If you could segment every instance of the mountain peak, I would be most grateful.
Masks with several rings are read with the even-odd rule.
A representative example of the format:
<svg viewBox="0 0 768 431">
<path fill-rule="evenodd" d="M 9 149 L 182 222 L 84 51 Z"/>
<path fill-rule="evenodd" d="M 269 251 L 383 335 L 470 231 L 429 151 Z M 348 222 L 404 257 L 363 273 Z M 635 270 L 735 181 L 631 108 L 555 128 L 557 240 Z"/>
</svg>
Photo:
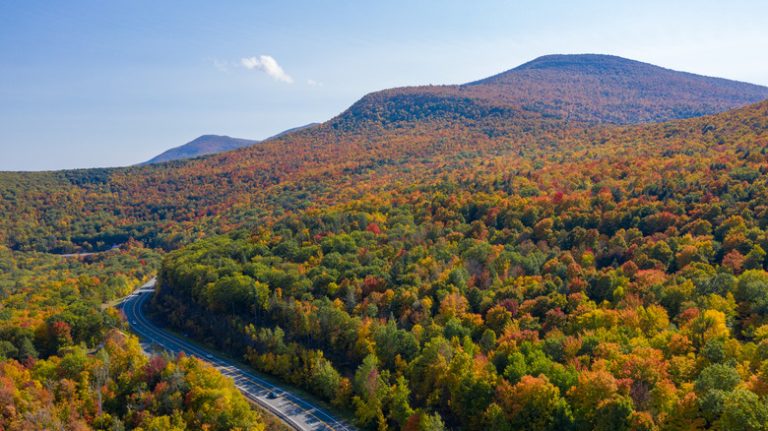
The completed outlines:
<svg viewBox="0 0 768 431">
<path fill-rule="evenodd" d="M 638 61 L 612 55 L 598 54 L 553 54 L 542 56 L 521 65 L 513 69 L 517 71 L 526 70 L 540 70 L 544 69 L 557 70 L 561 70 L 576 69 L 580 70 L 591 69 L 601 70 L 632 69 L 639 67 L 651 67 L 661 69 L 663 68 Z"/>
<path fill-rule="evenodd" d="M 256 144 L 260 141 L 234 138 L 228 136 L 207 134 L 200 136 L 184 145 L 170 149 L 142 164 L 151 164 L 183 159 L 188 159 L 235 149 Z"/>
<path fill-rule="evenodd" d="M 286 130 L 263 140 L 250 140 L 230 137 L 225 135 L 205 134 L 183 145 L 168 150 L 146 162 L 142 163 L 142 165 L 194 158 L 233 150 L 254 145 L 265 141 L 279 138 L 285 135 L 314 127 L 319 123 L 310 123 L 305 125 Z"/>
<path fill-rule="evenodd" d="M 663 121 L 712 114 L 757 102 L 768 97 L 768 88 L 746 83 L 676 71 L 646 63 L 612 55 L 594 54 L 558 54 L 539 57 L 517 67 L 487 78 L 461 85 L 409 87 L 386 90 L 370 94 L 364 97 L 332 122 L 338 128 L 356 127 L 362 121 L 391 125 L 435 120 L 443 122 L 470 121 L 519 121 L 523 118 L 536 119 L 557 119 L 572 122 L 625 124 Z"/>
</svg>

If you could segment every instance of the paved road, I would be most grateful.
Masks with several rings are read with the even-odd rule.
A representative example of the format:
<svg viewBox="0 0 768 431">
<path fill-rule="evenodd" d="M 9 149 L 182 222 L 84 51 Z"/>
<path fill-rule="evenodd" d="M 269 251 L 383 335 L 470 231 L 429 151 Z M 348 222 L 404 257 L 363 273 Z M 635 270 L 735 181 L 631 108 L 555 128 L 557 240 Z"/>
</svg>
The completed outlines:
<svg viewBox="0 0 768 431">
<path fill-rule="evenodd" d="M 126 316 L 132 330 L 146 342 L 158 345 L 173 353 L 183 352 L 188 355 L 197 357 L 211 364 L 223 374 L 233 379 L 239 390 L 248 398 L 271 412 L 296 429 L 302 431 L 352 431 L 356 429 L 348 424 L 335 418 L 332 414 L 293 394 L 276 385 L 262 379 L 239 364 L 222 358 L 213 352 L 191 343 L 151 323 L 142 313 L 142 306 L 153 294 L 155 282 L 153 279 L 126 298 L 120 305 Z"/>
</svg>

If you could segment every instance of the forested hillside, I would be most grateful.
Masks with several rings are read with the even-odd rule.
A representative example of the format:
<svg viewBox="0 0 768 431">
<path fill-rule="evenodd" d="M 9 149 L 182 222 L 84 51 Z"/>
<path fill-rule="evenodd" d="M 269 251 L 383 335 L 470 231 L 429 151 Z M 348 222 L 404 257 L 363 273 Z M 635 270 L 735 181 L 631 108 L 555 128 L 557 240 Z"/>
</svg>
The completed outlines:
<svg viewBox="0 0 768 431">
<path fill-rule="evenodd" d="M 260 370 L 305 389 L 355 416 L 363 429 L 624 430 L 761 430 L 768 421 L 768 260 L 768 185 L 768 101 L 745 106 L 768 96 L 767 88 L 681 73 L 613 56 L 546 56 L 499 75 L 464 85 L 401 88 L 372 93 L 325 124 L 290 132 L 250 147 L 191 160 L 125 168 L 0 174 L 0 429 L 29 429 L 33 424 L 49 429 L 263 429 L 264 421 L 220 374 L 191 358 L 143 357 L 134 338 L 124 334 L 120 315 L 106 306 L 159 271 L 159 291 L 151 305 L 156 319 L 240 358 Z M 52 255 L 79 251 L 105 251 L 77 258 Z"/>
<path fill-rule="evenodd" d="M 548 118 L 571 122 L 627 124 L 670 120 L 711 114 L 757 102 L 768 97 L 768 88 L 754 85 L 669 70 L 645 63 L 607 55 L 584 54 L 580 55 L 552 55 L 540 57 L 506 72 L 478 81 L 462 85 L 407 87 L 386 90 L 368 95 L 334 120 L 334 127 L 357 127 L 362 120 L 378 122 L 384 125 L 398 125 L 403 122 L 433 120 L 483 120 L 494 118 L 515 121 L 525 118 Z"/>
<path fill-rule="evenodd" d="M 84 430 L 88 429 L 109 430 L 133 429 L 158 430 L 208 429 L 213 430 L 264 430 L 264 422 L 230 381 L 212 368 L 193 358 L 156 356 L 148 359 L 140 349 L 137 338 L 121 332 L 123 324 L 117 311 L 103 306 L 116 298 L 124 296 L 147 278 L 157 265 L 158 253 L 130 243 L 124 249 L 81 258 L 67 258 L 38 253 L 16 252 L 0 246 L 0 424 L 0 430 Z"/>
<path fill-rule="evenodd" d="M 242 356 L 255 367 L 304 387 L 340 406 L 351 406 L 364 428 L 425 429 L 436 424 L 458 429 L 531 430 L 620 430 L 763 429 L 768 421 L 766 358 L 768 322 L 763 304 L 768 297 L 766 192 L 768 102 L 720 115 L 657 125 L 602 129 L 534 151 L 486 157 L 483 161 L 384 192 L 365 194 L 338 205 L 294 213 L 251 230 L 198 242 L 168 255 L 163 265 L 155 308 L 171 325 Z"/>
<path fill-rule="evenodd" d="M 12 249 L 46 251 L 100 250 L 135 238 L 150 247 L 175 248 L 211 232 L 222 232 L 282 211 L 306 208 L 319 203 L 342 202 L 345 196 L 403 183 L 495 155 L 552 149 L 564 141 L 580 137 L 584 129 L 600 124 L 658 121 L 719 112 L 768 97 L 768 88 L 682 73 L 616 57 L 583 55 L 579 56 L 546 56 L 491 78 L 460 86 L 411 87 L 369 94 L 330 122 L 284 134 L 255 146 L 196 160 L 171 162 L 157 166 L 34 173 L 0 173 L 0 239 Z"/>
</svg>

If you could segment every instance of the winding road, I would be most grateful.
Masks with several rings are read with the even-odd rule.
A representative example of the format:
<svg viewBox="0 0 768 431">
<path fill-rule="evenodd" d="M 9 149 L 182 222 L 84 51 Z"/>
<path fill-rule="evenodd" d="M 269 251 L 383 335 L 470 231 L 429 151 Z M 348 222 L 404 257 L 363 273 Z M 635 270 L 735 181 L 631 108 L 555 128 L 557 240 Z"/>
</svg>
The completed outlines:
<svg viewBox="0 0 768 431">
<path fill-rule="evenodd" d="M 272 413 L 297 430 L 304 431 L 350 431 L 357 430 L 353 426 L 335 417 L 329 412 L 298 396 L 257 376 L 242 365 L 221 357 L 213 351 L 207 350 L 153 324 L 143 315 L 142 306 L 153 294 L 156 280 L 152 279 L 124 299 L 119 306 L 125 314 L 131 328 L 145 342 L 159 346 L 172 353 L 183 352 L 188 355 L 196 357 L 211 364 L 223 374 L 233 379 L 237 388 L 249 399 Z"/>
</svg>

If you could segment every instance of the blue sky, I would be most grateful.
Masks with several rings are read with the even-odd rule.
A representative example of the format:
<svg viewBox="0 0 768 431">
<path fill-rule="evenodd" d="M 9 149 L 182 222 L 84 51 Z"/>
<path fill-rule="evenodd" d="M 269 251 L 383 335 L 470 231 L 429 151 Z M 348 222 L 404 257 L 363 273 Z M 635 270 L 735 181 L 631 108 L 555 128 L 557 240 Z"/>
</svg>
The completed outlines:
<svg viewBox="0 0 768 431">
<path fill-rule="evenodd" d="M 676 69 L 768 85 L 768 65 L 766 61 L 768 1 L 678 1 L 669 6 L 668 1 L 415 1 L 229 1 L 225 2 L 136 0 L 78 1 L 0 0 L 0 170 L 34 170 L 127 165 L 139 162 L 205 133 L 259 139 L 295 126 L 329 119 L 368 92 L 393 86 L 468 82 L 506 70 L 541 55 L 555 53 L 609 53 Z"/>
</svg>

